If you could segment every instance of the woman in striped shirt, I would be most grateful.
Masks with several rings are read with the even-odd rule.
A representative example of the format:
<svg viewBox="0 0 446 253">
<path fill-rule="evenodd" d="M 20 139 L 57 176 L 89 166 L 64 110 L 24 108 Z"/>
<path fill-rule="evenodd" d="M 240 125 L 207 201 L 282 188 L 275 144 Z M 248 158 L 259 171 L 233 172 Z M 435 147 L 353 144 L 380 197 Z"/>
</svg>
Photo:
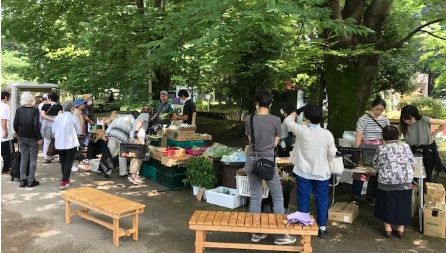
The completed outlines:
<svg viewBox="0 0 446 253">
<path fill-rule="evenodd" d="M 382 115 L 386 107 L 386 102 L 379 96 L 374 99 L 372 105 L 371 112 L 361 116 L 357 122 L 356 133 L 355 147 L 358 148 L 362 145 L 379 145 L 383 144 L 382 135 L 382 129 L 386 126 L 390 125 L 389 119 Z M 377 184 L 377 177 L 371 176 L 369 181 L 369 174 L 353 173 L 352 200 L 358 205 L 361 198 L 361 193 L 364 181 L 368 180 L 367 195 L 367 200 L 374 203 L 375 195 Z"/>
</svg>

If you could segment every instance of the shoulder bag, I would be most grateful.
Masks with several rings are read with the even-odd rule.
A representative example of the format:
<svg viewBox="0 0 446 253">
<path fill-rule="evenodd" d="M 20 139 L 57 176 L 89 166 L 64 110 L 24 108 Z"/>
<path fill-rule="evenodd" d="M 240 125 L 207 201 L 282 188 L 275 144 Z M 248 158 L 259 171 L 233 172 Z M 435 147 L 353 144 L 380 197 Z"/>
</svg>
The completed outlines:
<svg viewBox="0 0 446 253">
<path fill-rule="evenodd" d="M 275 169 L 276 165 L 275 162 L 263 158 L 257 159 L 257 155 L 255 153 L 255 139 L 254 135 L 253 118 L 254 114 L 252 114 L 250 120 L 251 139 L 251 143 L 253 148 L 253 153 L 256 159 L 252 173 L 262 179 L 268 181 L 270 181 L 273 177 L 275 173 Z"/>
<path fill-rule="evenodd" d="M 368 116 L 382 129 L 384 128 L 379 124 L 377 120 L 374 119 L 371 115 L 367 113 Z"/>
</svg>

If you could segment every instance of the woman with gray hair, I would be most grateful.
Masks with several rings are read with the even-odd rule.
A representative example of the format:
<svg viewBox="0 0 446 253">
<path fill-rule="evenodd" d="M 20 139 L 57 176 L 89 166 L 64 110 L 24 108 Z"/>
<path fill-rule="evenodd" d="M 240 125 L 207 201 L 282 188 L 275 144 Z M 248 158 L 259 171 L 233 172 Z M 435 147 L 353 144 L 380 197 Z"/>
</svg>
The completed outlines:
<svg viewBox="0 0 446 253">
<path fill-rule="evenodd" d="M 17 140 L 21 154 L 20 169 L 20 187 L 33 187 L 39 185 L 39 181 L 35 181 L 35 175 L 37 162 L 37 158 L 39 149 L 38 145 L 42 143 L 42 136 L 39 127 L 39 110 L 33 107 L 36 102 L 33 94 L 29 92 L 24 92 L 21 96 L 20 103 L 21 107 L 16 112 L 13 124 L 13 128 L 17 134 Z M 29 174 L 27 173 L 28 167 L 29 163 Z"/>
<path fill-rule="evenodd" d="M 75 103 L 72 101 L 68 101 L 63 104 L 63 108 L 64 112 L 56 117 L 53 124 L 52 129 L 52 134 L 55 139 L 55 149 L 59 155 L 60 163 L 61 163 L 62 177 L 60 184 L 60 189 L 64 190 L 68 188 L 70 184 L 70 180 L 71 170 L 78 148 L 80 144 L 78 140 L 78 135 L 82 135 L 82 128 L 81 130 L 79 119 L 73 114 L 75 110 Z"/>
</svg>

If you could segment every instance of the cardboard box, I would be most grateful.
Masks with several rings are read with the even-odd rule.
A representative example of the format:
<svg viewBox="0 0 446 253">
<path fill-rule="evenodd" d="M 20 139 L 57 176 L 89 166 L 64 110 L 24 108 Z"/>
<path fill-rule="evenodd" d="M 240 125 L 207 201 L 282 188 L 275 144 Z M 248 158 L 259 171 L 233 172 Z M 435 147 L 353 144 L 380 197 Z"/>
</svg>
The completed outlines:
<svg viewBox="0 0 446 253">
<path fill-rule="evenodd" d="M 166 137 L 173 140 L 180 141 L 188 141 L 195 140 L 195 133 L 196 127 L 189 127 L 191 128 L 172 129 L 166 129 Z"/>
<path fill-rule="evenodd" d="M 245 204 L 246 204 L 246 197 L 240 196 L 238 194 L 238 190 L 221 186 L 214 189 L 207 190 L 206 193 L 206 199 L 207 203 L 232 209 L 239 207 Z"/>
<path fill-rule="evenodd" d="M 424 206 L 423 217 L 423 234 L 425 235 L 443 238 L 446 238 L 446 204 L 433 203 L 429 203 Z"/>
<path fill-rule="evenodd" d="M 426 203 L 430 202 L 442 204 L 446 203 L 445 199 L 445 195 L 440 196 L 436 195 L 424 195 L 424 200 Z"/>
<path fill-rule="evenodd" d="M 170 156 L 166 156 L 162 157 L 161 164 L 165 165 L 167 167 L 171 167 L 173 166 L 185 164 L 185 162 L 193 156 L 187 155 L 188 154 L 184 154 L 182 155 Z"/>
<path fill-rule="evenodd" d="M 212 135 L 207 134 L 203 134 L 195 133 L 194 139 L 192 140 L 212 140 Z"/>
<path fill-rule="evenodd" d="M 444 199 L 445 194 L 445 190 L 443 185 L 441 184 L 436 183 L 426 182 L 426 193 L 427 195 L 436 196 L 443 196 Z"/>
<path fill-rule="evenodd" d="M 336 203 L 331 207 L 330 208 L 328 212 L 328 218 L 329 220 L 338 221 L 346 223 L 353 223 L 353 222 L 358 215 L 359 211 L 359 206 L 352 203 L 342 202 L 338 202 L 340 203 Z"/>
<path fill-rule="evenodd" d="M 152 158 L 156 159 L 154 160 L 162 161 L 162 158 L 167 156 L 184 155 L 185 153 L 185 149 L 181 148 L 157 148 L 159 149 L 155 149 L 151 154 Z M 171 154 L 172 152 L 173 150 L 173 154 Z"/>
</svg>

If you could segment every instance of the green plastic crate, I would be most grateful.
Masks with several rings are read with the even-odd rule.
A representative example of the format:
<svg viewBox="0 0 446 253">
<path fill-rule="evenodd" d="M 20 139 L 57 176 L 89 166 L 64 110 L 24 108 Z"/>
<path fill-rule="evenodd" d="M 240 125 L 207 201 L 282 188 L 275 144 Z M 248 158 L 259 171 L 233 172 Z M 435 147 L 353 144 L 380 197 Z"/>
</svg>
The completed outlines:
<svg viewBox="0 0 446 253">
<path fill-rule="evenodd" d="M 186 176 L 184 172 L 186 168 L 177 166 L 171 167 L 159 166 L 161 167 L 156 167 L 157 183 L 158 183 L 172 190 L 177 190 L 187 188 L 191 187 L 190 186 L 190 184 L 184 184 L 182 180 L 186 178 Z"/>
<path fill-rule="evenodd" d="M 141 165 L 141 170 L 140 170 L 143 177 L 148 178 L 149 178 L 153 181 L 156 182 L 156 167 L 152 165 L 153 164 L 147 162 L 143 162 L 142 167 Z"/>
<path fill-rule="evenodd" d="M 167 146 L 170 147 L 171 147 L 190 148 L 194 146 L 201 147 L 206 145 L 204 144 L 206 144 L 204 140 L 186 141 L 177 141 L 169 139 L 167 139 Z"/>
</svg>

